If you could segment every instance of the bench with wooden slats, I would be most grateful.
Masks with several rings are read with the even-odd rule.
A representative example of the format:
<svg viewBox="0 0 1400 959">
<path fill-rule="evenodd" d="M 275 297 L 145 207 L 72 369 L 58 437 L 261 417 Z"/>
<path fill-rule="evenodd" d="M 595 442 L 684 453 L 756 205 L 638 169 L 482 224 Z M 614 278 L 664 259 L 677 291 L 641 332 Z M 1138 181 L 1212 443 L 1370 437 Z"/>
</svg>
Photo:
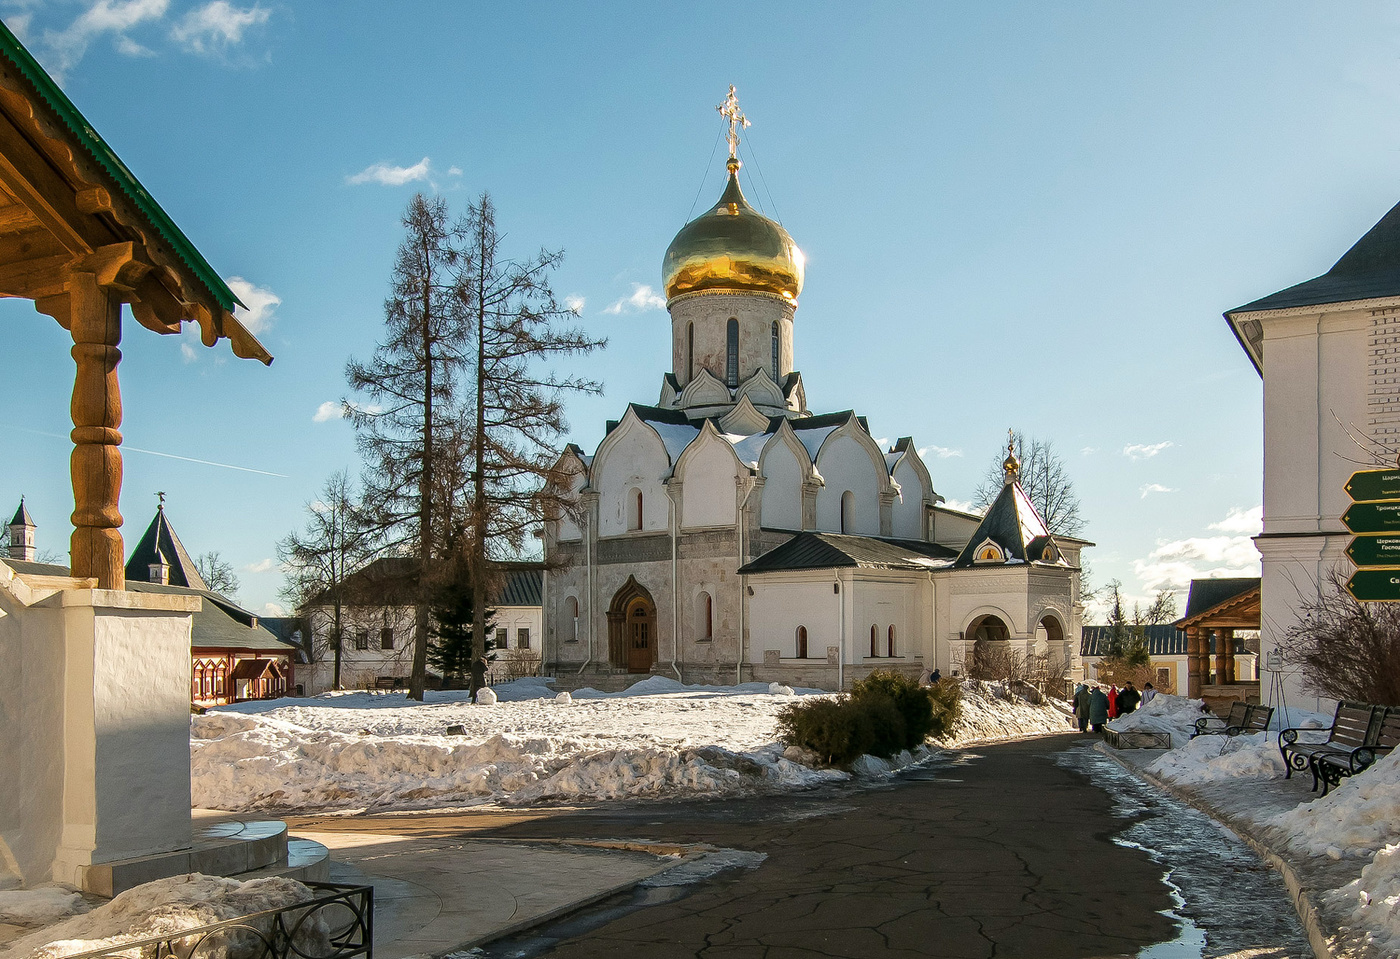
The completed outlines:
<svg viewBox="0 0 1400 959">
<path fill-rule="evenodd" d="M 1358 747 L 1347 752 L 1317 752 L 1311 758 L 1311 766 L 1314 777 L 1314 790 L 1319 780 L 1323 783 L 1322 795 L 1326 795 L 1331 788 L 1340 784 L 1342 778 L 1358 774 L 1375 762 L 1379 756 L 1387 754 L 1400 745 L 1400 707 L 1374 707 L 1383 712 L 1371 737 L 1373 743 Z"/>
<path fill-rule="evenodd" d="M 1280 731 L 1278 743 L 1287 769 L 1285 778 L 1291 778 L 1292 771 L 1314 770 L 1315 782 L 1317 773 L 1312 760 L 1314 756 L 1322 754 L 1348 754 L 1357 749 L 1374 746 L 1374 738 L 1386 709 L 1368 704 L 1339 700 L 1332 725 L 1329 729 L 1289 728 Z M 1303 736 L 1325 736 L 1324 740 L 1299 739 Z"/>
<path fill-rule="evenodd" d="M 1244 725 L 1251 709 L 1250 704 L 1243 702 L 1237 701 L 1232 703 L 1228 716 L 1224 719 L 1214 716 L 1204 716 L 1196 720 L 1191 738 L 1206 735 L 1234 734 L 1227 732 L 1232 729 L 1238 730 Z"/>
</svg>

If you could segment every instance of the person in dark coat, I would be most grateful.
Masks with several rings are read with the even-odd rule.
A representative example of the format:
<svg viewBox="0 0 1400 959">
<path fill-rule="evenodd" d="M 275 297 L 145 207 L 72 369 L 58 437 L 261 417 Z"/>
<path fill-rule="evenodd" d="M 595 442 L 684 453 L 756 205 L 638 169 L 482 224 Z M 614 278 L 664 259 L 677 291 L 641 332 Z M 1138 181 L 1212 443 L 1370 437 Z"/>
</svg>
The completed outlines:
<svg viewBox="0 0 1400 959">
<path fill-rule="evenodd" d="M 1132 682 L 1128 681 L 1118 696 L 1117 703 L 1120 715 L 1126 715 L 1135 711 L 1142 698 Z"/>
<path fill-rule="evenodd" d="M 1108 714 L 1109 700 L 1102 687 L 1096 686 L 1091 693 L 1090 702 L 1090 722 L 1094 733 L 1102 733 L 1104 724 L 1108 721 Z"/>
<path fill-rule="evenodd" d="M 1088 687 L 1082 683 L 1077 685 L 1072 698 L 1072 704 L 1074 715 L 1081 733 L 1085 732 L 1088 726 L 1090 713 L 1090 695 Z"/>
</svg>

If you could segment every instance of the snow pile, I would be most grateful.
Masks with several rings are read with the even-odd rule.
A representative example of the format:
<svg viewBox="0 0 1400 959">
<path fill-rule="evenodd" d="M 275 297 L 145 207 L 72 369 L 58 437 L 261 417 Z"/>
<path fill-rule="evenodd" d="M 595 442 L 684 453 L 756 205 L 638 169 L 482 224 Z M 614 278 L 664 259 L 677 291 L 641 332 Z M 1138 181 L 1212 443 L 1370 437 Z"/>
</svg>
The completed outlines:
<svg viewBox="0 0 1400 959">
<path fill-rule="evenodd" d="M 314 898 L 312 891 L 298 881 L 277 877 L 240 882 L 236 880 L 189 874 L 140 885 L 122 893 L 100 907 L 14 941 L 0 952 L 0 959 L 52 959 L 132 941 L 166 935 L 263 910 L 286 906 Z M 305 955 L 330 955 L 329 929 L 317 916 L 303 923 L 295 941 Z M 225 959 L 240 940 L 230 938 L 216 945 L 213 940 L 200 951 L 200 959 Z M 266 933 L 271 934 L 270 922 L 264 921 Z"/>
<path fill-rule="evenodd" d="M 1365 867 L 1357 880 L 1331 893 L 1331 898 L 1345 905 L 1349 901 L 1356 903 L 1350 917 L 1368 933 L 1367 939 L 1378 955 L 1400 956 L 1400 843 L 1387 845 L 1377 852 L 1372 862 Z"/>
<path fill-rule="evenodd" d="M 26 927 L 46 925 L 85 911 L 87 907 L 81 894 L 70 889 L 57 886 L 45 886 L 27 890 L 0 891 L 0 922 Z"/>
<path fill-rule="evenodd" d="M 1071 728 L 1068 707 L 1052 705 L 1048 702 L 1038 705 L 1030 703 L 1000 683 L 969 681 L 963 681 L 960 719 L 952 732 L 936 740 L 939 745 L 953 747 L 973 742 L 1002 739 L 1031 735 L 1068 732 Z"/>
<path fill-rule="evenodd" d="M 1147 772 L 1178 784 L 1198 784 L 1230 779 L 1271 779 L 1281 777 L 1286 770 L 1273 733 L 1265 733 L 1229 738 L 1222 736 L 1201 736 L 1165 753 L 1146 768 Z"/>
<path fill-rule="evenodd" d="M 618 694 L 586 689 L 556 696 L 545 679 L 496 686 L 498 702 L 488 708 L 473 706 L 462 692 L 430 693 L 426 704 L 370 693 L 240 704 L 191 718 L 192 799 L 196 806 L 231 810 L 417 808 L 496 801 L 514 803 L 761 794 L 807 788 L 848 777 L 844 772 L 812 768 L 777 742 L 777 715 L 797 697 L 822 692 L 760 682 L 728 687 L 690 686 L 653 676 Z M 1048 705 L 1033 705 L 989 683 L 964 685 L 962 719 L 954 733 L 939 742 L 943 746 L 1068 730 L 1067 713 Z M 920 758 L 913 756 L 874 766 L 866 772 L 876 776 Z"/>
<path fill-rule="evenodd" d="M 1333 858 L 1370 856 L 1390 844 L 1400 841 L 1400 750 L 1381 758 L 1361 775 L 1346 778 L 1327 795 L 1268 820 L 1267 824 L 1282 831 L 1287 845 L 1293 850 L 1309 855 L 1328 855 Z"/>
<path fill-rule="evenodd" d="M 1188 742 L 1194 730 L 1195 721 L 1205 715 L 1203 701 L 1158 692 L 1150 702 L 1125 716 L 1120 717 L 1107 724 L 1107 728 L 1117 732 L 1138 731 L 1170 734 L 1173 746 L 1182 746 Z M 1220 749 L 1217 741 L 1216 750 Z"/>
</svg>

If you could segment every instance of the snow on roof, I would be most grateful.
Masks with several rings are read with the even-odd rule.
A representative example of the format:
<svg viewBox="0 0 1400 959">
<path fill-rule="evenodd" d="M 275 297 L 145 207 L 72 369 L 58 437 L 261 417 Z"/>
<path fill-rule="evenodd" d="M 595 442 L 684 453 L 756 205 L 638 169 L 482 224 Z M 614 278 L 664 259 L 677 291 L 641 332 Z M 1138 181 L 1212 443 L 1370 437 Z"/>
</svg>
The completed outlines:
<svg viewBox="0 0 1400 959">
<path fill-rule="evenodd" d="M 694 426 L 666 423 L 650 420 L 643 420 L 659 435 L 673 465 L 677 462 L 680 456 L 688 446 L 698 435 L 700 431 Z"/>
<path fill-rule="evenodd" d="M 762 451 L 768 440 L 774 434 L 763 432 L 748 435 L 728 433 L 722 434 L 725 440 L 733 446 L 736 454 L 741 462 L 750 467 L 756 468 Z"/>
<path fill-rule="evenodd" d="M 793 427 L 796 434 L 807 450 L 811 458 L 815 461 L 822 445 L 830 434 L 839 428 L 839 424 L 831 426 L 813 429 L 803 429 L 795 424 Z"/>
</svg>

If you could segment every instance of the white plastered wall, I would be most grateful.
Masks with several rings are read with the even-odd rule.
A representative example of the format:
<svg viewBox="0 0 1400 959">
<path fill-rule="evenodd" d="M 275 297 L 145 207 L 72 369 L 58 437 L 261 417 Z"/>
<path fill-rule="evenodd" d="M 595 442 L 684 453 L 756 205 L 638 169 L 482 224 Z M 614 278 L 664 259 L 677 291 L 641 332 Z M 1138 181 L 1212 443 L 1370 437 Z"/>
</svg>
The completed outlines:
<svg viewBox="0 0 1400 959">
<path fill-rule="evenodd" d="M 623 433 L 602 448 L 593 465 L 593 486 L 599 495 L 599 532 L 602 537 L 629 533 L 629 496 L 631 489 L 640 489 L 643 497 L 642 532 L 662 532 L 669 528 L 669 503 L 662 480 L 670 471 L 670 462 L 664 446 L 654 431 L 641 422 L 629 418 L 616 428 Z"/>
<path fill-rule="evenodd" d="M 900 488 L 900 497 L 895 500 L 892 510 L 893 534 L 897 538 L 925 540 L 924 517 L 925 497 L 932 494 L 926 489 L 917 469 L 906 458 L 900 460 L 894 471 L 893 478 Z"/>
<path fill-rule="evenodd" d="M 677 477 L 681 482 L 681 525 L 683 529 L 714 527 L 734 527 L 737 514 L 737 482 L 739 465 L 731 448 L 727 442 L 707 431 L 701 435 L 683 455 Z"/>
<path fill-rule="evenodd" d="M 854 493 L 855 513 L 853 527 L 845 532 L 876 536 L 880 535 L 880 492 L 883 467 L 877 467 L 868 449 L 850 434 L 833 433 L 825 442 L 818 456 L 817 467 L 826 484 L 818 491 L 816 505 L 816 522 L 818 530 L 841 533 L 841 499 L 845 491 Z"/>
<path fill-rule="evenodd" d="M 786 442 L 771 440 L 762 459 L 762 470 L 765 480 L 761 495 L 760 521 L 762 526 L 773 529 L 802 530 L 802 484 L 806 471 L 796 454 Z"/>
</svg>

